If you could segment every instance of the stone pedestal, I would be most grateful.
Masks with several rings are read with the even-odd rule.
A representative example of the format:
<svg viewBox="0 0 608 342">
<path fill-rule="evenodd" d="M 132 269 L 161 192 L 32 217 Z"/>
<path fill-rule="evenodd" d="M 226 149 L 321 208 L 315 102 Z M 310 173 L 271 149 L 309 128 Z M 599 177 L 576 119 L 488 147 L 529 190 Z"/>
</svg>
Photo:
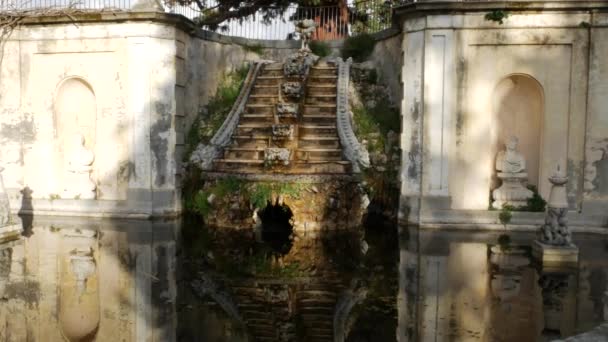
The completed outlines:
<svg viewBox="0 0 608 342">
<path fill-rule="evenodd" d="M 0 243 L 3 243 L 19 239 L 21 235 L 22 229 L 21 225 L 16 224 L 0 227 Z"/>
<path fill-rule="evenodd" d="M 561 246 L 556 246 L 542 243 L 536 240 L 535 239 L 532 250 L 532 254 L 535 260 L 537 260 L 543 271 L 552 270 L 550 269 L 561 270 L 578 267 L 578 261 L 579 249 L 575 245 Z"/>
<path fill-rule="evenodd" d="M 494 199 L 492 206 L 496 209 L 501 209 L 505 203 L 514 207 L 521 207 L 527 205 L 527 200 L 533 197 L 533 192 L 523 186 L 523 181 L 527 180 L 527 173 L 523 172 L 515 173 L 498 172 L 497 177 L 502 180 L 502 185 L 498 188 L 494 190 L 492 194 Z"/>
</svg>

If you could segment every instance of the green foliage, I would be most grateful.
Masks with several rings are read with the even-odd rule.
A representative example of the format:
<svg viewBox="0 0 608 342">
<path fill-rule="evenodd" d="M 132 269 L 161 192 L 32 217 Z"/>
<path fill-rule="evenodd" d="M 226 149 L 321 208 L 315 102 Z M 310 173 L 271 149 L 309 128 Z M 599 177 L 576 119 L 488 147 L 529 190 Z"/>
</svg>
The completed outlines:
<svg viewBox="0 0 608 342">
<path fill-rule="evenodd" d="M 322 41 L 316 41 L 316 40 L 310 42 L 309 47 L 314 54 L 320 57 L 325 57 L 330 55 L 331 53 L 331 49 L 328 44 Z"/>
<path fill-rule="evenodd" d="M 367 34 L 361 34 L 356 36 L 350 37 L 345 40 L 342 49 L 342 57 L 345 59 L 352 57 L 354 61 L 359 62 L 365 61 L 371 54 L 374 48 L 375 44 L 375 39 L 371 35 Z"/>
<path fill-rule="evenodd" d="M 591 26 L 591 24 L 590 23 L 585 21 L 581 21 L 579 25 L 580 27 L 585 28 L 590 28 Z"/>
<path fill-rule="evenodd" d="M 206 189 L 196 192 L 190 199 L 186 198 L 185 205 L 186 210 L 197 214 L 204 218 L 208 215 L 212 208 L 212 206 L 208 199 L 212 194 L 217 198 L 223 198 L 228 195 L 237 192 L 241 190 L 243 183 L 241 180 L 233 176 L 217 180 L 213 185 Z"/>
<path fill-rule="evenodd" d="M 215 95 L 203 109 L 192 125 L 186 137 L 186 150 L 184 155 L 186 161 L 199 143 L 207 144 L 222 124 L 230 111 L 240 92 L 241 87 L 246 77 L 249 70 L 249 66 L 245 65 L 244 66 L 228 73 L 223 76 L 220 81 Z"/>
<path fill-rule="evenodd" d="M 493 10 L 485 15 L 485 20 L 490 21 L 496 22 L 501 25 L 503 24 L 505 20 L 509 17 L 509 13 L 505 11 L 501 10 Z"/>
<path fill-rule="evenodd" d="M 547 202 L 542 198 L 538 192 L 537 188 L 533 185 L 528 185 L 527 188 L 533 192 L 533 197 L 527 199 L 527 203 L 525 207 L 518 208 L 519 211 L 542 212 L 544 213 Z"/>
<path fill-rule="evenodd" d="M 244 50 L 250 52 L 260 55 L 262 55 L 264 50 L 264 47 L 260 44 L 253 44 L 251 45 L 243 45 Z"/>
<path fill-rule="evenodd" d="M 508 251 L 511 247 L 510 242 L 511 244 L 511 239 L 509 235 L 505 234 L 501 234 L 498 238 L 498 243 L 502 251 Z"/>
<path fill-rule="evenodd" d="M 300 194 L 306 187 L 305 185 L 298 183 L 254 183 L 249 189 L 249 198 L 250 202 L 255 208 L 262 209 L 266 207 L 268 202 L 272 200 L 272 194 L 285 196 L 293 198 L 299 198 Z"/>
<path fill-rule="evenodd" d="M 200 191 L 195 194 L 192 202 L 190 208 L 186 208 L 203 217 L 206 217 L 209 213 L 211 209 L 211 205 L 208 201 L 208 197 L 212 194 L 208 191 Z"/>
<path fill-rule="evenodd" d="M 249 196 L 250 202 L 254 207 L 259 209 L 263 209 L 271 199 L 272 195 L 272 188 L 269 184 L 265 183 L 258 183 L 253 186 L 250 190 Z"/>
<path fill-rule="evenodd" d="M 502 224 L 506 227 L 506 225 L 510 223 L 512 216 L 512 212 L 514 209 L 514 207 L 506 204 L 504 204 L 499 214 L 499 219 Z"/>
</svg>

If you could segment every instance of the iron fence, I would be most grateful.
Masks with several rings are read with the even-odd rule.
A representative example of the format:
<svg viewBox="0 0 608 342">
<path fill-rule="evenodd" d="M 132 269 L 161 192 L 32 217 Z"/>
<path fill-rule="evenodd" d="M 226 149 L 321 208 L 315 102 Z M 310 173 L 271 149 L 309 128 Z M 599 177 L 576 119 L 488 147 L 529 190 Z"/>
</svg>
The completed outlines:
<svg viewBox="0 0 608 342">
<path fill-rule="evenodd" d="M 367 0 L 346 5 L 307 7 L 292 5 L 285 7 L 267 7 L 250 15 L 235 19 L 230 19 L 214 27 L 202 27 L 225 35 L 253 39 L 277 40 L 294 39 L 295 22 L 304 19 L 310 19 L 315 21 L 317 28 L 313 35 L 313 39 L 320 40 L 340 39 L 352 35 L 378 32 L 391 26 L 392 2 L 385 0 Z M 141 10 L 140 0 L 0 0 L 0 12 L 39 11 L 57 9 L 68 9 L 92 11 L 134 11 Z M 180 15 L 189 19 L 196 23 L 200 23 L 217 4 L 216 0 L 206 0 L 203 11 L 195 5 L 188 6 L 176 4 L 163 6 L 165 12 Z"/>
</svg>

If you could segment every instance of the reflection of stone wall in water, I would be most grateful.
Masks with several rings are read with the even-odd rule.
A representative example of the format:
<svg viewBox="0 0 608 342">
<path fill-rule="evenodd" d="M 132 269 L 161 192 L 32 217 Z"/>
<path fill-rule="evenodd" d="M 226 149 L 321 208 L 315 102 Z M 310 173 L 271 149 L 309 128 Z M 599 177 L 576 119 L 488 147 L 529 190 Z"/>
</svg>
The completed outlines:
<svg viewBox="0 0 608 342">
<path fill-rule="evenodd" d="M 3 299 L 0 309 L 0 341 L 14 342 L 29 341 L 41 342 L 84 341 L 94 337 L 94 341 L 103 342 L 150 340 L 174 341 L 176 328 L 174 324 L 175 280 L 174 274 L 175 254 L 175 223 L 154 223 L 143 221 L 132 221 L 81 219 L 74 218 L 62 219 L 36 216 L 32 235 L 10 245 L 10 259 L 4 259 L 6 249 L 0 249 L 0 295 Z"/>
</svg>

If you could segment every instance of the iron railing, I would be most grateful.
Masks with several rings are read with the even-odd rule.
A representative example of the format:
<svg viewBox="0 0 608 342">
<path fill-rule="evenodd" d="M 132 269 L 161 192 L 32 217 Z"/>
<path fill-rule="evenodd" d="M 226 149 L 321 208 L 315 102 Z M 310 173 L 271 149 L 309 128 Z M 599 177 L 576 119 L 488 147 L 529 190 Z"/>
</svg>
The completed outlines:
<svg viewBox="0 0 608 342">
<path fill-rule="evenodd" d="M 255 39 L 278 40 L 294 38 L 295 22 L 304 19 L 311 19 L 316 22 L 317 28 L 313 35 L 313 39 L 320 40 L 340 39 L 344 37 L 361 33 L 374 33 L 390 27 L 391 23 L 392 6 L 389 0 L 367 0 L 354 3 L 348 6 L 329 6 L 307 7 L 292 5 L 285 7 L 266 7 L 264 11 L 258 11 L 250 15 L 237 19 L 228 20 L 211 29 L 225 35 Z M 131 11 L 142 10 L 136 5 L 141 1 L 135 0 L 0 0 L 0 12 L 38 11 L 53 10 L 70 9 L 92 11 Z M 201 11 L 196 5 L 187 6 L 175 4 L 170 6 L 165 6 L 165 12 L 181 15 L 197 23 L 206 15 L 205 11 Z M 208 0 L 204 2 L 205 8 L 210 9 L 216 5 L 215 0 Z"/>
</svg>

